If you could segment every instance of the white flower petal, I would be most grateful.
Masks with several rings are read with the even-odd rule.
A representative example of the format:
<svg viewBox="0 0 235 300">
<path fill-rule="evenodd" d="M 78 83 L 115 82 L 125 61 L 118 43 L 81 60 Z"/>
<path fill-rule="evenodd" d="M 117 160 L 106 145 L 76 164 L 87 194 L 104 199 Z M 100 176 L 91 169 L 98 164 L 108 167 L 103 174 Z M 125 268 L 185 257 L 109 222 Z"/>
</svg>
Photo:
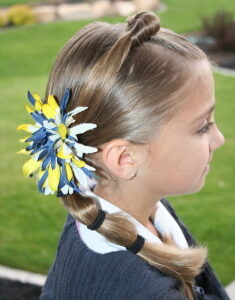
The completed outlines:
<svg viewBox="0 0 235 300">
<path fill-rule="evenodd" d="M 56 140 L 61 137 L 60 136 L 58 133 L 54 132 L 56 134 L 54 134 L 50 136 L 49 137 L 50 140 L 54 142 Z"/>
<path fill-rule="evenodd" d="M 38 122 L 36 122 L 35 125 L 36 127 L 41 128 L 43 126 Z"/>
<path fill-rule="evenodd" d="M 89 187 L 88 186 L 87 176 L 80 168 L 75 165 L 76 164 L 71 163 L 71 166 L 75 175 L 75 176 L 79 183 L 80 186 L 80 184 L 85 188 Z"/>
<path fill-rule="evenodd" d="M 61 188 L 61 190 L 63 194 L 67 194 L 69 189 L 68 185 L 67 184 L 65 185 Z"/>
<path fill-rule="evenodd" d="M 64 148 L 64 153 L 67 155 L 71 154 L 72 152 L 71 148 L 66 145 L 66 143 L 63 143 L 63 148 L 64 146 L 63 150 Z"/>
<path fill-rule="evenodd" d="M 75 136 L 79 134 L 81 134 L 87 131 L 97 127 L 97 125 L 92 123 L 83 123 L 79 124 L 69 129 L 69 133 L 71 136 Z"/>
<path fill-rule="evenodd" d="M 69 187 L 68 190 L 69 190 L 69 194 L 73 194 L 74 190 L 72 187 Z"/>
<path fill-rule="evenodd" d="M 82 111 L 86 110 L 88 107 L 86 106 L 79 106 L 77 107 L 68 113 L 69 116 L 72 116 L 77 114 Z"/>
<path fill-rule="evenodd" d="M 85 145 L 79 143 L 75 143 L 74 147 L 77 153 L 76 153 L 78 157 L 82 157 L 83 155 L 83 153 L 93 153 L 98 151 L 98 149 L 94 147 L 89 146 L 85 146 Z"/>
<path fill-rule="evenodd" d="M 44 193 L 45 195 L 54 194 L 54 191 L 51 190 L 49 186 L 49 182 L 47 177 L 46 181 L 45 186 L 46 184 Z"/>
<path fill-rule="evenodd" d="M 42 149 L 44 150 L 41 150 L 36 153 L 32 156 L 35 161 L 39 161 L 38 160 L 39 155 L 46 149 Z"/>
<path fill-rule="evenodd" d="M 46 120 L 44 121 L 43 122 L 43 126 L 47 129 L 51 129 L 55 127 L 55 124 L 51 122 L 49 122 Z"/>
<path fill-rule="evenodd" d="M 84 167 L 87 169 L 91 171 L 93 171 L 97 170 L 93 167 L 86 164 L 85 165 Z"/>
<path fill-rule="evenodd" d="M 39 126 L 35 124 L 35 126 L 32 125 L 28 126 L 28 130 L 32 133 L 36 132 L 37 131 L 42 127 L 41 124 L 37 123 L 41 126 Z"/>
<path fill-rule="evenodd" d="M 67 126 L 67 127 L 71 124 L 75 122 L 75 120 L 72 116 L 68 116 L 65 121 L 65 126 Z"/>
<path fill-rule="evenodd" d="M 54 148 L 55 149 L 59 148 L 62 144 L 62 140 L 60 139 L 55 143 Z"/>
<path fill-rule="evenodd" d="M 58 109 L 57 113 L 56 111 L 55 119 L 53 120 L 55 120 L 55 124 L 58 126 L 61 122 L 60 109 Z"/>
</svg>

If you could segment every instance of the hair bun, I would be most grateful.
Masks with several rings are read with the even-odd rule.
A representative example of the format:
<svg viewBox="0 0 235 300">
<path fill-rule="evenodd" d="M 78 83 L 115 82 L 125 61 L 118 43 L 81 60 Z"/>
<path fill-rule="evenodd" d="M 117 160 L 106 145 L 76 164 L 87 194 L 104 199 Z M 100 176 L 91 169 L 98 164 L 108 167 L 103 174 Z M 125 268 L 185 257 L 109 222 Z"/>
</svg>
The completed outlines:
<svg viewBox="0 0 235 300">
<path fill-rule="evenodd" d="M 130 31 L 131 33 L 131 38 L 133 47 L 134 46 L 138 46 L 145 42 L 149 40 L 151 36 L 156 34 L 160 29 L 160 20 L 158 16 L 157 16 L 152 12 L 138 12 L 133 15 L 128 17 L 126 20 L 127 24 L 126 31 Z"/>
</svg>

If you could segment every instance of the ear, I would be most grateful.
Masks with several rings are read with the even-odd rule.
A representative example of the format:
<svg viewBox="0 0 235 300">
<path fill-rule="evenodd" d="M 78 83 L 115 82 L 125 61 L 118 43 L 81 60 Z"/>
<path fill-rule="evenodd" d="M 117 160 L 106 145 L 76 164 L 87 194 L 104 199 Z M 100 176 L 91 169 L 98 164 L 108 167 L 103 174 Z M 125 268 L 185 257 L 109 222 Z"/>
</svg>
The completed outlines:
<svg viewBox="0 0 235 300">
<path fill-rule="evenodd" d="M 135 173 L 137 169 L 137 161 L 135 160 L 134 153 L 132 150 L 133 149 L 133 145 L 129 141 L 122 139 L 116 139 L 109 142 L 107 143 L 103 146 L 102 155 L 103 162 L 108 169 L 116 176 L 123 179 L 129 179 L 131 176 L 131 174 Z"/>
</svg>

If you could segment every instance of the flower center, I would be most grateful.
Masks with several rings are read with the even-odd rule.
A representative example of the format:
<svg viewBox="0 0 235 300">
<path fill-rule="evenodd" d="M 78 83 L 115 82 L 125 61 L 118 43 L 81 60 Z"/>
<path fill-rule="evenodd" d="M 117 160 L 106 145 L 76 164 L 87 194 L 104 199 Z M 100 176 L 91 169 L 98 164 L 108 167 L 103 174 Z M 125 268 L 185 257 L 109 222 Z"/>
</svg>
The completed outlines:
<svg viewBox="0 0 235 300">
<path fill-rule="evenodd" d="M 60 135 L 63 140 L 65 139 L 67 134 L 67 130 L 66 126 L 62 123 L 60 125 L 59 123 L 58 130 L 58 131 Z"/>
</svg>

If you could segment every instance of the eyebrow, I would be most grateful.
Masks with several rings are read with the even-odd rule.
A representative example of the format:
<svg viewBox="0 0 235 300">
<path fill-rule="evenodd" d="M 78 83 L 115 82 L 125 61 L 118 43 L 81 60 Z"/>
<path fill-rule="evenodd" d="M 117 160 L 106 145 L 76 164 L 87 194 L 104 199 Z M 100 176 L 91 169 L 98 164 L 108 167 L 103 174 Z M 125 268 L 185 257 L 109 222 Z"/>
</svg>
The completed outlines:
<svg viewBox="0 0 235 300">
<path fill-rule="evenodd" d="M 204 114 L 200 116 L 193 120 L 191 123 L 195 123 L 199 121 L 213 111 L 215 107 L 215 104 L 212 104 L 214 105 L 210 107 L 207 111 L 203 113 Z"/>
</svg>

